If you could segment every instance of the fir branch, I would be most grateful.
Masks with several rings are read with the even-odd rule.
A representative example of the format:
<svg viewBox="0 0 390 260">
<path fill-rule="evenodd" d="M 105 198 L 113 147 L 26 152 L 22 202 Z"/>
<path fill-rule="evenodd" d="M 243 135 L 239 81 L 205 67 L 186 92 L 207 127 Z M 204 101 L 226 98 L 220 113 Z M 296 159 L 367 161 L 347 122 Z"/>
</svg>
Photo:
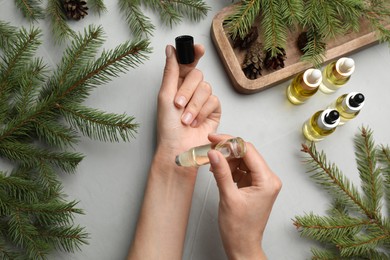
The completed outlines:
<svg viewBox="0 0 390 260">
<path fill-rule="evenodd" d="M 48 253 L 49 247 L 44 243 L 42 243 L 40 239 L 37 239 L 38 233 L 37 229 L 30 222 L 27 216 L 22 215 L 19 211 L 15 211 L 14 213 L 10 215 L 10 220 L 8 221 L 10 238 L 17 246 L 26 250 L 26 256 L 30 259 L 45 259 L 45 255 Z"/>
<path fill-rule="evenodd" d="M 31 60 L 40 44 L 41 30 L 33 28 L 29 31 L 22 28 L 16 36 L 19 39 L 12 45 L 8 47 L 5 51 L 0 73 L 0 95 L 4 95 L 4 93 L 8 93 L 12 87 L 12 83 L 20 78 L 19 77 L 18 73 L 24 69 L 26 62 L 27 64 Z"/>
<path fill-rule="evenodd" d="M 68 252 L 74 252 L 80 249 L 82 245 L 88 244 L 87 239 L 89 238 L 89 234 L 85 230 L 84 228 L 77 226 L 78 227 L 64 226 L 58 226 L 45 230 L 41 230 L 39 236 L 45 241 L 49 244 L 55 247 L 56 249 L 61 250 Z"/>
<path fill-rule="evenodd" d="M 315 215 L 312 213 L 306 215 L 302 217 L 297 217 L 294 224 L 299 230 L 303 236 L 323 242 L 332 242 L 340 238 L 353 236 L 357 234 L 367 227 L 372 223 L 368 220 L 362 221 L 358 219 L 346 216 L 342 217 L 323 217 Z"/>
<path fill-rule="evenodd" d="M 75 201 L 67 202 L 63 202 L 56 200 L 58 201 L 51 201 L 47 203 L 21 204 L 16 206 L 17 210 L 22 214 L 34 216 L 34 224 L 38 226 L 49 226 L 64 225 L 68 225 L 73 224 L 74 214 L 84 214 L 82 210 L 75 208 L 75 206 L 79 203 Z"/>
<path fill-rule="evenodd" d="M 282 17 L 284 18 L 286 26 L 294 26 L 292 25 L 297 24 L 302 21 L 303 5 L 303 1 L 299 0 L 284 0 L 286 1 L 281 1 L 281 9 Z"/>
<path fill-rule="evenodd" d="M 56 43 L 61 43 L 66 39 L 71 36 L 76 36 L 76 34 L 69 26 L 66 21 L 66 17 L 63 11 L 63 8 L 61 4 L 61 1 L 55 0 L 49 0 L 48 3 L 46 11 L 51 23 L 52 29 L 52 34 L 54 35 L 54 39 Z"/>
<path fill-rule="evenodd" d="M 139 1 L 125 0 L 119 0 L 119 4 L 120 10 L 124 15 L 127 23 L 131 31 L 136 38 L 140 38 L 152 36 L 155 28 L 150 19 L 142 12 L 141 8 L 141 4 Z"/>
<path fill-rule="evenodd" d="M 172 4 L 172 1 L 149 0 L 144 0 L 143 3 L 154 11 L 159 13 L 161 19 L 164 24 L 168 25 L 172 28 L 173 24 L 177 24 L 182 21 L 181 20 L 182 16 L 179 14 L 175 8 L 175 5 Z"/>
<path fill-rule="evenodd" d="M 38 202 L 39 190 L 35 183 L 29 180 L 25 180 L 17 177 L 11 176 L 5 176 L 2 174 L 0 174 L 0 189 L 2 194 L 6 194 L 8 198 L 2 198 L 2 203 L 5 203 L 8 208 L 15 201 L 21 201 L 27 203 L 33 203 Z M 0 207 L 2 208 L 1 212 L 4 213 L 4 208 Z"/>
<path fill-rule="evenodd" d="M 37 0 L 15 0 L 15 2 L 16 6 L 20 9 L 24 16 L 29 20 L 33 20 L 35 21 L 44 17 L 44 11 L 42 7 L 41 6 L 41 1 Z"/>
<path fill-rule="evenodd" d="M 205 17 L 210 9 L 204 1 L 194 0 L 171 0 L 172 4 L 175 6 L 175 10 L 176 10 L 184 17 L 188 17 L 191 21 L 195 21 L 195 22 L 199 21 Z"/>
<path fill-rule="evenodd" d="M 40 140 L 41 140 L 54 147 L 63 148 L 67 147 L 71 147 L 78 142 L 78 136 L 76 132 L 71 128 L 63 125 L 58 122 L 51 120 L 50 121 L 44 120 L 36 120 L 33 124 L 36 133 Z"/>
<path fill-rule="evenodd" d="M 79 77 L 73 79 L 73 83 L 65 88 L 56 99 L 55 107 L 67 101 L 73 103 L 74 103 L 83 101 L 91 89 L 108 82 L 111 77 L 117 77 L 120 73 L 124 73 L 127 69 L 136 67 L 145 60 L 150 52 L 149 46 L 149 42 L 145 40 L 131 42 L 129 41 L 120 45 L 113 50 L 103 52 L 99 58 L 92 64 L 83 69 L 77 76 Z"/>
<path fill-rule="evenodd" d="M 63 115 L 72 127 L 78 128 L 80 132 L 90 138 L 102 141 L 118 142 L 121 138 L 124 141 L 129 141 L 131 137 L 133 137 L 139 124 L 133 123 L 135 117 L 131 117 L 124 114 L 121 115 L 108 113 L 81 106 L 75 107 L 58 106 Z"/>
<path fill-rule="evenodd" d="M 388 146 L 381 145 L 378 149 L 378 159 L 381 164 L 382 164 L 382 169 L 384 181 L 383 183 L 384 185 L 386 203 L 387 207 L 387 212 L 389 216 L 390 214 L 390 147 Z"/>
<path fill-rule="evenodd" d="M 52 152 L 48 150 L 37 148 L 32 145 L 18 142 L 0 142 L 0 155 L 12 161 L 18 162 L 25 166 L 30 167 L 35 167 L 41 163 L 41 161 L 46 161 L 60 168 L 65 172 L 72 173 L 83 158 L 81 154 L 77 153 L 63 152 Z"/>
<path fill-rule="evenodd" d="M 362 200 L 359 194 L 357 189 L 339 170 L 336 165 L 327 162 L 326 155 L 322 152 L 317 152 L 316 147 L 313 142 L 310 147 L 303 144 L 301 150 L 309 156 L 306 162 L 310 168 L 308 172 L 313 173 L 312 177 L 317 183 L 325 188 L 333 196 L 337 197 L 343 201 L 345 205 L 349 205 L 369 218 L 372 218 L 373 214 L 367 207 Z"/>
<path fill-rule="evenodd" d="M 236 7 L 233 14 L 230 15 L 225 19 L 224 24 L 226 30 L 230 36 L 233 40 L 239 37 L 242 39 L 247 35 L 255 20 L 260 11 L 260 1 L 256 0 L 249 0 L 247 1 L 241 1 Z"/>
<path fill-rule="evenodd" d="M 103 1 L 104 0 L 89 0 L 88 3 L 89 6 L 92 11 L 97 12 L 99 16 L 103 13 L 107 12 L 107 9 Z"/>
<path fill-rule="evenodd" d="M 264 30 L 264 49 L 271 52 L 271 56 L 274 57 L 281 52 L 280 51 L 279 47 L 284 49 L 286 44 L 287 38 L 287 29 L 282 14 L 282 9 L 280 8 L 283 4 L 284 0 L 270 0 L 272 1 L 264 0 L 264 6 L 267 2 L 267 8 L 263 8 L 262 11 L 263 16 L 262 23 L 262 27 Z"/>
<path fill-rule="evenodd" d="M 61 95 L 61 90 L 65 88 L 74 81 L 74 77 L 80 74 L 80 69 L 90 65 L 98 50 L 102 45 L 104 41 L 104 34 L 101 26 L 97 27 L 91 25 L 86 29 L 84 30 L 84 34 L 78 33 L 73 39 L 70 44 L 65 50 L 61 60 L 54 74 L 50 79 L 48 84 L 41 90 L 40 99 L 42 101 L 47 98 L 56 98 L 56 95 Z"/>
<path fill-rule="evenodd" d="M 358 167 L 359 175 L 361 179 L 361 185 L 367 200 L 366 204 L 370 207 L 370 211 L 375 213 L 373 217 L 378 218 L 380 211 L 381 206 L 380 201 L 383 195 L 382 183 L 382 179 L 380 176 L 380 170 L 377 166 L 376 153 L 376 149 L 375 144 L 372 137 L 372 131 L 362 126 L 361 135 L 357 135 L 355 138 L 355 153 Z"/>
<path fill-rule="evenodd" d="M 0 49 L 5 49 L 9 44 L 11 42 L 15 39 L 15 33 L 17 30 L 15 27 L 10 25 L 10 24 L 0 20 Z"/>
<path fill-rule="evenodd" d="M 315 67 L 319 68 L 323 62 L 325 53 L 326 51 L 326 43 L 325 43 L 323 38 L 316 32 L 316 28 L 309 28 L 307 32 L 307 37 L 308 41 L 306 45 L 303 50 L 304 54 L 304 55 L 301 56 L 301 60 L 307 62 L 312 63 L 314 67 Z"/>
<path fill-rule="evenodd" d="M 325 250 L 321 250 L 316 248 L 312 248 L 311 250 L 312 256 L 311 260 L 341 260 L 341 258 L 337 252 L 334 252 L 337 250 L 331 250 L 329 249 Z"/>
</svg>

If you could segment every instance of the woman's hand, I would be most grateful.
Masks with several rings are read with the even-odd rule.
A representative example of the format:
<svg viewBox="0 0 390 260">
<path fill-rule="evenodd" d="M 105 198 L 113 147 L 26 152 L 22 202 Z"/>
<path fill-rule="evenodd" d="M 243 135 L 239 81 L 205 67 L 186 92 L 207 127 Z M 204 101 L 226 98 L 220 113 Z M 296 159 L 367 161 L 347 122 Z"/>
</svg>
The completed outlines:
<svg viewBox="0 0 390 260">
<path fill-rule="evenodd" d="M 209 133 L 215 132 L 219 124 L 221 113 L 221 107 L 218 98 L 212 94 L 212 90 L 209 84 L 204 81 L 202 72 L 195 67 L 204 53 L 204 47 L 200 45 L 195 45 L 195 60 L 192 64 L 186 65 L 178 64 L 173 46 L 168 45 L 166 48 L 166 63 L 161 88 L 158 97 L 158 116 L 157 135 L 158 151 L 162 150 L 171 157 L 168 159 L 173 162 L 176 155 L 192 147 L 204 144 L 208 142 L 207 137 Z"/>
<path fill-rule="evenodd" d="M 211 165 L 211 170 L 214 174 L 219 190 L 220 195 L 219 212 L 219 227 L 224 247 L 229 259 L 266 259 L 266 258 L 261 246 L 262 237 L 274 202 L 281 188 L 281 181 L 272 171 L 268 166 L 262 157 L 251 143 L 246 143 L 247 151 L 246 155 L 241 159 L 235 159 L 228 162 L 221 153 L 215 150 L 211 150 L 208 154 Z M 232 137 L 231 136 L 223 135 L 210 135 L 209 139 L 213 144 Z"/>
</svg>

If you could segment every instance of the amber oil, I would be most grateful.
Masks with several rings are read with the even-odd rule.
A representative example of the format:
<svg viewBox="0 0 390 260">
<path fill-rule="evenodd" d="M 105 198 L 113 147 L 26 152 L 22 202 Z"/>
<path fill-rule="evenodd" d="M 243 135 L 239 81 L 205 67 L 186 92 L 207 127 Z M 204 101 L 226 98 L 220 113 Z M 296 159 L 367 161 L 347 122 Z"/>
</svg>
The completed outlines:
<svg viewBox="0 0 390 260">
<path fill-rule="evenodd" d="M 223 156 L 228 159 L 231 158 L 241 158 L 245 155 L 246 151 L 246 145 L 244 140 L 240 137 L 236 137 L 222 141 L 217 144 L 208 144 L 192 148 L 187 151 L 177 155 L 175 161 L 178 166 L 191 167 L 198 167 L 209 163 L 209 159 L 207 153 L 213 149 L 217 150 L 222 153 Z"/>
<path fill-rule="evenodd" d="M 329 108 L 333 108 L 337 110 L 339 112 L 340 116 L 340 121 L 339 125 L 343 125 L 344 124 L 348 121 L 356 117 L 360 112 L 364 105 L 364 102 L 365 98 L 363 94 L 358 92 L 352 92 L 348 94 L 344 94 L 338 97 L 329 107 Z"/>
<path fill-rule="evenodd" d="M 319 89 L 324 93 L 329 94 L 333 93 L 347 83 L 350 79 L 353 73 L 355 68 L 355 64 L 353 59 L 349 58 L 340 58 L 339 60 L 332 62 L 326 66 L 323 72 L 322 82 Z"/>
<path fill-rule="evenodd" d="M 327 136 L 334 132 L 340 120 L 338 111 L 334 109 L 327 109 L 325 110 L 317 111 L 314 115 L 303 124 L 302 130 L 303 134 L 307 140 L 317 142 L 323 140 Z"/>
<path fill-rule="evenodd" d="M 300 73 L 293 79 L 291 83 L 287 88 L 286 92 L 288 100 L 293 104 L 298 105 L 302 104 L 305 102 L 318 91 L 318 88 L 322 81 L 321 71 L 317 69 L 309 69 L 304 72 Z"/>
</svg>

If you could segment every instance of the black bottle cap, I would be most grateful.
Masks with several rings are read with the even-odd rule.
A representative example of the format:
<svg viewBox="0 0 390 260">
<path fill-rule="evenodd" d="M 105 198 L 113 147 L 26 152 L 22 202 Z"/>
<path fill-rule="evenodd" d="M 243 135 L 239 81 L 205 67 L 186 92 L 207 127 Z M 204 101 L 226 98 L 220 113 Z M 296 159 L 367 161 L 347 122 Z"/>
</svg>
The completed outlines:
<svg viewBox="0 0 390 260">
<path fill-rule="evenodd" d="M 358 93 L 355 95 L 350 97 L 348 101 L 350 106 L 355 108 L 360 106 L 360 104 L 364 102 L 365 98 L 363 94 L 362 93 Z"/>
<path fill-rule="evenodd" d="M 327 113 L 324 117 L 324 121 L 328 124 L 332 124 L 336 122 L 339 117 L 339 112 L 335 110 L 330 111 L 328 114 Z"/>
<path fill-rule="evenodd" d="M 190 64 L 195 61 L 194 60 L 194 41 L 192 36 L 187 35 L 183 35 L 175 38 L 176 49 L 177 53 L 178 62 L 181 64 Z"/>
</svg>

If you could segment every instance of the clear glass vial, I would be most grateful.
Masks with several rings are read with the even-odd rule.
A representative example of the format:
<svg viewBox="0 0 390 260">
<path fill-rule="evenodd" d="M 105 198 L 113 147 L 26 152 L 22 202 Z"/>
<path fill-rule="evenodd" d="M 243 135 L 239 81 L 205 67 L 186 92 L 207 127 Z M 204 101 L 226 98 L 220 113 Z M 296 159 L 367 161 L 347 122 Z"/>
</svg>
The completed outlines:
<svg viewBox="0 0 390 260">
<path fill-rule="evenodd" d="M 291 83 L 287 88 L 286 92 L 288 100 L 293 104 L 297 105 L 302 104 L 308 99 L 315 94 L 318 90 L 318 88 L 322 81 L 322 75 L 320 70 L 316 69 L 309 69 L 304 72 L 300 73 L 293 79 Z"/>
<path fill-rule="evenodd" d="M 340 121 L 340 116 L 338 111 L 334 109 L 327 109 L 318 111 L 309 119 L 304 123 L 302 130 L 303 134 L 307 140 L 316 142 L 323 140 L 327 136 L 333 133 L 338 125 Z"/>
<path fill-rule="evenodd" d="M 338 97 L 329 107 L 335 109 L 339 112 L 340 116 L 340 121 L 339 125 L 343 125 L 344 124 L 348 121 L 356 117 L 360 112 L 364 105 L 365 97 L 362 93 L 356 92 L 352 92 L 348 94 L 344 94 Z"/>
<path fill-rule="evenodd" d="M 329 94 L 334 92 L 340 88 L 348 82 L 355 69 L 355 63 L 353 59 L 344 57 L 332 62 L 326 66 L 323 72 L 322 82 L 319 88 L 323 93 Z"/>
<path fill-rule="evenodd" d="M 176 156 L 175 162 L 178 166 L 191 167 L 198 167 L 209 163 L 209 159 L 207 155 L 208 151 L 212 149 L 217 150 L 223 154 L 225 158 L 241 158 L 245 155 L 246 151 L 246 147 L 245 142 L 241 137 L 235 137 L 237 138 L 228 139 L 221 142 L 217 144 L 208 144 L 192 148 L 187 151 Z"/>
</svg>

